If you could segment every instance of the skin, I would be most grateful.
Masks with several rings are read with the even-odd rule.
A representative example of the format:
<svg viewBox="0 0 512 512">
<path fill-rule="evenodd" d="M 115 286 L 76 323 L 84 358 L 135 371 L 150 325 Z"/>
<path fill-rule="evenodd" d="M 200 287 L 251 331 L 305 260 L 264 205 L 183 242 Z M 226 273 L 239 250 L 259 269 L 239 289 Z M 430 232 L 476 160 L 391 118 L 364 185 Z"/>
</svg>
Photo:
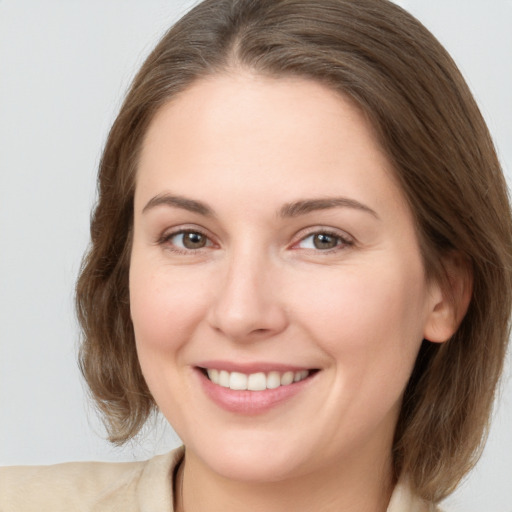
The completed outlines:
<svg viewBox="0 0 512 512">
<path fill-rule="evenodd" d="M 158 111 L 146 134 L 139 164 L 136 187 L 130 282 L 131 311 L 141 368 L 156 402 L 187 447 L 182 475 L 184 505 L 178 495 L 176 507 L 191 511 L 216 510 L 279 511 L 290 510 L 385 511 L 392 490 L 391 445 L 404 389 L 423 338 L 440 343 L 452 334 L 451 310 L 437 284 L 426 280 L 411 213 L 394 179 L 391 166 L 363 115 L 350 101 L 317 82 L 296 78 L 269 78 L 238 70 L 199 81 Z M 258 415 L 230 413 L 211 401 L 200 385 L 196 366 L 204 360 L 281 363 L 319 370 L 297 395 Z M 298 200 L 344 198 L 344 204 L 287 215 L 286 206 Z M 198 232 L 204 247 L 193 250 L 184 245 L 182 229 Z M 199 202 L 211 211 L 209 216 L 194 203 L 154 200 L 166 194 Z M 335 247 L 315 247 L 313 234 L 328 232 Z"/>
</svg>

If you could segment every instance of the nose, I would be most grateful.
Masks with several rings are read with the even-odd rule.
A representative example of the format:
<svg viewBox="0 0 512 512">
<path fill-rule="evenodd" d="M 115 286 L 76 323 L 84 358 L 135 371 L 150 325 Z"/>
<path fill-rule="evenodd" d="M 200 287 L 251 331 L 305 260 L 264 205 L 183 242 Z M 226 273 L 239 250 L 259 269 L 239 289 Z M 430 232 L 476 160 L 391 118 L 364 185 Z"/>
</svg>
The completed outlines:
<svg viewBox="0 0 512 512">
<path fill-rule="evenodd" d="M 288 322 L 286 310 L 280 298 L 281 294 L 275 278 L 279 269 L 272 268 L 270 262 L 261 256 L 233 254 L 227 266 L 227 270 L 219 281 L 219 288 L 210 308 L 208 318 L 211 327 L 225 336 L 237 342 L 249 342 L 268 338 L 276 335 L 286 329 Z"/>
</svg>

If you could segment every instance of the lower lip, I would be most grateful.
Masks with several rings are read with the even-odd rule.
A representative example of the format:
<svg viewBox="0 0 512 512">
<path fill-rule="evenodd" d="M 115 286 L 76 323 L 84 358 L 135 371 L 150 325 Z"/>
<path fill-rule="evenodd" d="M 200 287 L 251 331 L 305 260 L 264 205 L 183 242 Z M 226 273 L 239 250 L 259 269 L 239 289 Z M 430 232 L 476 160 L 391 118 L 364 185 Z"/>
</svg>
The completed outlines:
<svg viewBox="0 0 512 512">
<path fill-rule="evenodd" d="M 227 411 L 240 414 L 250 415 L 254 415 L 263 413 L 290 399 L 309 385 L 317 372 L 298 382 L 272 389 L 268 389 L 260 391 L 251 391 L 247 390 L 239 391 L 217 385 L 207 378 L 201 370 L 195 369 L 198 375 L 202 386 L 207 396 L 216 404 Z"/>
</svg>

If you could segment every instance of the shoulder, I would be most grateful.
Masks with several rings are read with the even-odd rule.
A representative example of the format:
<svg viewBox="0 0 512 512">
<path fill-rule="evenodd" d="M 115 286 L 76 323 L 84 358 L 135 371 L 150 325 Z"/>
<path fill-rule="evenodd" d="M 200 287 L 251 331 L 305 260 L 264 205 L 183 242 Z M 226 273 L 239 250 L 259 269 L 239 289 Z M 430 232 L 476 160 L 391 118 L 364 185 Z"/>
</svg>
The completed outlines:
<svg viewBox="0 0 512 512">
<path fill-rule="evenodd" d="M 172 472 L 182 456 L 182 449 L 167 453 L 143 462 L 118 463 L 86 462 L 67 463 L 48 466 L 8 467 L 0 468 L 0 511 L 5 512 L 27 512 L 49 510 L 53 512 L 84 511 L 106 512 L 116 510 L 127 512 L 134 512 L 148 508 L 152 510 L 172 510 Z"/>
</svg>

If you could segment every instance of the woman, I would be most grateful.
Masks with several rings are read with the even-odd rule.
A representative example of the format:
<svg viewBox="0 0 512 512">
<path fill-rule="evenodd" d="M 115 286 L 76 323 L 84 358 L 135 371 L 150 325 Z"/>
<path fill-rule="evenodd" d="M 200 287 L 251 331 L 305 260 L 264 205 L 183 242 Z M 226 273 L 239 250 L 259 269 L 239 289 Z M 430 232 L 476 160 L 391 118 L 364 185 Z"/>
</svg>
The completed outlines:
<svg viewBox="0 0 512 512">
<path fill-rule="evenodd" d="M 42 495 L 17 482 L 50 489 L 53 509 L 73 502 L 94 509 L 229 510 L 242 507 L 252 510 L 428 510 L 449 493 L 472 465 L 485 429 L 505 350 L 510 312 L 511 224 L 506 188 L 486 127 L 462 78 L 443 49 L 417 22 L 394 5 L 383 1 L 218 1 L 205 1 L 183 18 L 161 41 L 137 76 L 109 136 L 100 169 L 100 195 L 92 223 L 92 244 L 77 286 L 77 302 L 84 333 L 81 361 L 86 379 L 110 426 L 111 441 L 121 443 L 135 434 L 156 405 L 182 437 L 186 449 L 142 464 L 123 466 L 75 465 L 44 470 L 12 470 L 5 475 L 6 508 L 35 498 L 40 509 Z"/>
</svg>

